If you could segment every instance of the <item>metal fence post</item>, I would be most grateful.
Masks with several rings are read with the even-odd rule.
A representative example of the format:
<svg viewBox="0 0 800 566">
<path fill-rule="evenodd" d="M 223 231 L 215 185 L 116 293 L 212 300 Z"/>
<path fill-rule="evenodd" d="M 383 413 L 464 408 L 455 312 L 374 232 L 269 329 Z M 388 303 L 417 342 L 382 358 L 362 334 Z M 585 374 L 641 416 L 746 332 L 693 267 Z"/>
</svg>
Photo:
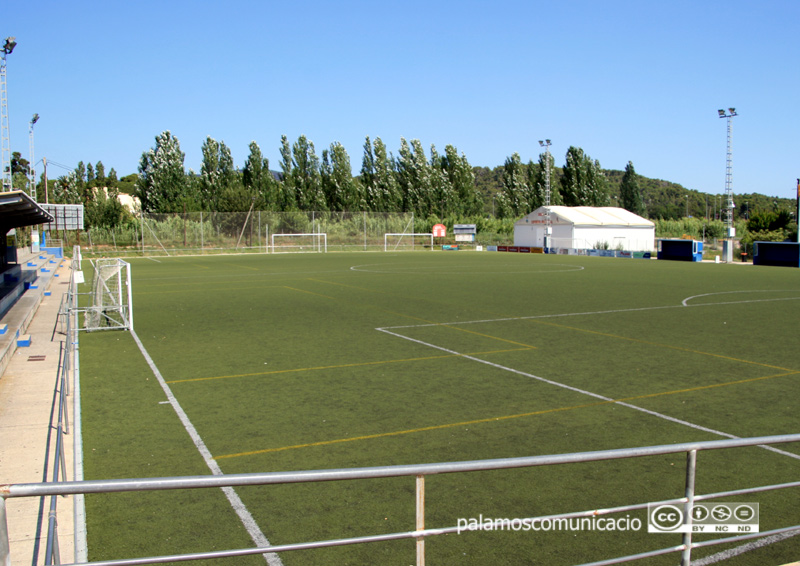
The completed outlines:
<svg viewBox="0 0 800 566">
<path fill-rule="evenodd" d="M 697 450 L 689 450 L 687 454 L 686 484 L 685 489 L 685 496 L 687 500 L 684 505 L 684 524 L 689 527 L 687 532 L 683 533 L 682 542 L 684 546 L 681 559 L 681 566 L 690 566 L 691 558 L 691 552 L 692 534 L 691 530 L 692 522 L 692 513 L 694 502 L 695 489 L 696 469 Z"/>
<path fill-rule="evenodd" d="M 423 531 L 425 528 L 425 522 L 424 518 L 425 510 L 425 475 L 418 475 L 416 478 L 416 522 L 415 531 Z M 416 539 L 416 548 L 417 566 L 424 566 L 425 562 L 425 538 L 421 536 Z"/>
<path fill-rule="evenodd" d="M 11 566 L 10 552 L 7 521 L 6 514 L 6 500 L 4 497 L 0 497 L 0 565 L 5 566 Z"/>
</svg>

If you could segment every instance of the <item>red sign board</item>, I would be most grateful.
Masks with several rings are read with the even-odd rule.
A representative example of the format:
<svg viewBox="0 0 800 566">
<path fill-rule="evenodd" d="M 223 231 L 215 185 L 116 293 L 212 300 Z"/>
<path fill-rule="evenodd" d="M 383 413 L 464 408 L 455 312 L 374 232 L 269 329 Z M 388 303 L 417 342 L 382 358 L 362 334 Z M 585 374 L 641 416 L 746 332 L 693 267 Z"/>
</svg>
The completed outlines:
<svg viewBox="0 0 800 566">
<path fill-rule="evenodd" d="M 432 233 L 434 237 L 445 237 L 446 235 L 446 226 L 442 224 L 435 224 L 432 229 Z"/>
</svg>

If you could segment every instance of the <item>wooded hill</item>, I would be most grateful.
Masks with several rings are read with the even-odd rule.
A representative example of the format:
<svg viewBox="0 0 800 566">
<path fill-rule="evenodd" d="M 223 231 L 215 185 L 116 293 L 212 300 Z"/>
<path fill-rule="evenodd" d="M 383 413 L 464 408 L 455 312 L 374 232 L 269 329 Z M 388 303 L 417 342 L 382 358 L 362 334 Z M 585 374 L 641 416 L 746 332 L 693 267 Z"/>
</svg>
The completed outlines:
<svg viewBox="0 0 800 566">
<path fill-rule="evenodd" d="M 688 189 L 679 184 L 659 179 L 650 178 L 637 174 L 638 182 L 646 209 L 646 216 L 651 219 L 680 219 L 688 216 L 713 219 L 720 218 L 720 206 L 723 202 L 723 195 L 706 193 Z M 773 197 L 755 193 L 738 194 L 734 193 L 735 217 L 745 219 L 755 211 L 777 212 L 781 210 L 796 211 L 796 203 L 794 199 Z M 484 208 L 487 214 L 493 214 L 492 208 L 498 194 L 503 190 L 503 166 L 498 166 L 492 169 L 485 167 L 474 167 L 475 184 L 484 201 Z M 620 186 L 624 172 L 620 170 L 602 170 L 607 182 L 607 187 L 613 205 L 617 206 L 620 194 Z M 551 182 L 552 189 L 558 189 L 563 172 L 561 166 L 553 169 L 555 177 Z"/>
</svg>

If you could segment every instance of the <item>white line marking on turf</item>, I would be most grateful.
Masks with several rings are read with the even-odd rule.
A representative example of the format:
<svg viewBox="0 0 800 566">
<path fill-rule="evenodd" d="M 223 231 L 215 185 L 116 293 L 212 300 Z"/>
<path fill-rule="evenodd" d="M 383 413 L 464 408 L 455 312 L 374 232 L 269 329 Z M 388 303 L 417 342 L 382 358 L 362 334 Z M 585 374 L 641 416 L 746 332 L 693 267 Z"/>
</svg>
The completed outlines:
<svg viewBox="0 0 800 566">
<path fill-rule="evenodd" d="M 438 264 L 432 265 L 414 264 L 407 269 L 395 269 L 389 270 L 367 269 L 375 266 L 380 267 L 390 267 L 394 264 L 387 263 L 363 264 L 349 267 L 351 271 L 384 274 L 417 274 L 421 273 L 426 274 L 432 270 L 441 270 L 442 266 Z M 556 273 L 579 271 L 585 270 L 585 266 L 564 264 L 541 264 L 537 267 L 543 267 L 556 266 L 566 268 L 564 269 L 530 269 L 519 271 L 502 271 L 503 275 L 514 274 L 532 274 L 534 275 Z M 453 271 L 452 268 L 467 268 L 472 267 L 465 265 L 455 265 L 447 267 L 447 273 L 475 273 L 471 270 L 467 271 Z"/>
<path fill-rule="evenodd" d="M 691 306 L 687 303 L 693 299 L 702 297 L 718 295 L 740 293 L 753 293 L 776 292 L 785 292 L 790 290 L 738 290 L 736 291 L 732 291 L 718 292 L 708 293 L 692 296 L 687 298 L 683 300 L 682 305 L 685 306 Z M 790 300 L 798 298 L 796 297 L 789 298 L 769 299 L 767 300 Z M 792 292 L 797 292 L 795 291 L 789 291 Z"/>
<path fill-rule="evenodd" d="M 462 321 L 408 325 L 401 325 L 384 327 L 381 329 L 396 329 L 462 325 L 473 324 L 516 321 L 579 316 L 585 316 L 622 313 L 681 308 L 687 307 L 691 308 L 737 304 L 796 300 L 800 300 L 800 297 L 785 297 L 787 298 L 757 299 L 738 301 L 731 301 L 711 303 L 671 305 L 606 310 L 602 311 L 593 311 L 536 315 Z M 698 295 L 684 300 L 685 301 L 705 295 Z"/>
<path fill-rule="evenodd" d="M 136 333 L 131 329 L 131 334 L 167 397 L 169 401 L 204 460 L 213 475 L 225 475 L 212 456 L 196 429 L 177 400 Z M 259 547 L 269 547 L 270 543 L 241 499 L 232 487 L 223 487 L 222 489 L 234 510 L 240 519 L 254 543 Z M 283 566 L 282 560 L 276 553 L 264 553 L 264 557 L 269 566 Z"/>
<path fill-rule="evenodd" d="M 800 535 L 800 530 L 795 530 L 770 536 L 750 542 L 740 546 L 705 557 L 701 559 L 691 561 L 691 566 L 705 566 L 729 559 L 752 550 L 790 538 L 795 536 Z"/>
<path fill-rule="evenodd" d="M 393 332 L 385 328 L 376 328 L 376 330 L 422 345 L 502 370 L 546 383 L 555 386 L 636 410 L 650 415 L 695 429 L 728 438 L 735 439 L 740 437 L 696 424 L 637 406 L 626 402 L 616 401 L 612 398 L 586 390 L 558 382 L 529 373 L 475 357 L 417 339 Z M 761 448 L 796 459 L 800 460 L 800 455 L 785 451 L 766 445 L 759 445 Z"/>
</svg>

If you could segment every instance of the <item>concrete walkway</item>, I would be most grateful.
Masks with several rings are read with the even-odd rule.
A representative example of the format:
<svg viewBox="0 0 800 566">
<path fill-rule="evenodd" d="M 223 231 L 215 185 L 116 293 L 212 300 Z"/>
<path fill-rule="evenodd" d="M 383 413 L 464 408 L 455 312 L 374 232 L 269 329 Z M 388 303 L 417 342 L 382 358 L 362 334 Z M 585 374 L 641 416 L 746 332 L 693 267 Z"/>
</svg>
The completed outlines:
<svg viewBox="0 0 800 566">
<path fill-rule="evenodd" d="M 39 274 L 35 288 L 28 289 L 0 322 L 8 325 L 6 333 L 0 336 L 0 368 L 3 372 L 0 382 L 0 484 L 33 483 L 52 480 L 56 434 L 57 410 L 53 417 L 53 428 L 50 423 L 61 349 L 66 337 L 58 332 L 53 333 L 63 295 L 67 292 L 70 273 L 69 260 L 30 254 L 20 254 L 20 263 L 27 266 L 28 261 L 35 263 Z M 36 552 L 36 564 L 44 564 L 50 498 L 13 498 L 6 501 L 11 562 L 12 566 L 31 566 Z M 74 563 L 73 496 L 57 498 L 57 517 L 61 562 Z M 73 481 L 73 434 L 64 437 L 67 479 Z M 30 336 L 30 346 L 18 346 L 17 333 Z M 72 426 L 72 399 L 70 395 L 68 419 Z"/>
</svg>

